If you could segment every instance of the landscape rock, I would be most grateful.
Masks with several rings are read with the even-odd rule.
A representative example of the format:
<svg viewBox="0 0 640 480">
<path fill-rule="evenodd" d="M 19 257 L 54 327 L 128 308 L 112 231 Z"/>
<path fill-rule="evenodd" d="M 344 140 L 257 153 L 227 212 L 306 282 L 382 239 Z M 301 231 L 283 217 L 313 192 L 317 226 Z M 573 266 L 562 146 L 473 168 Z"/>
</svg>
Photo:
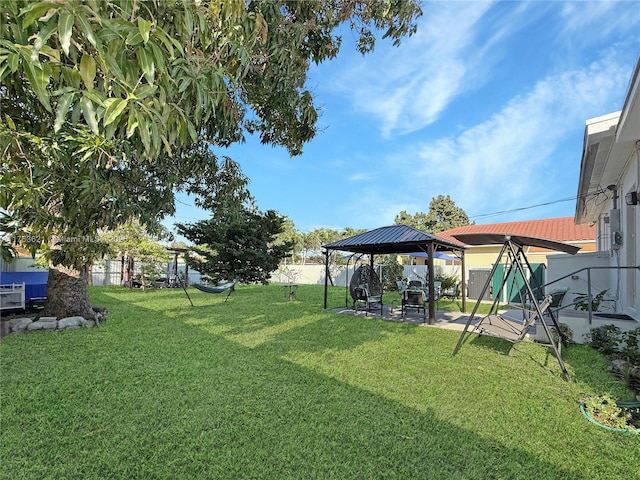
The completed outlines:
<svg viewBox="0 0 640 480">
<path fill-rule="evenodd" d="M 79 316 L 75 316 L 71 317 L 67 317 L 60 320 L 57 322 L 58 329 L 79 328 L 86 325 L 87 321 L 83 317 Z"/>
<path fill-rule="evenodd" d="M 29 324 L 26 329 L 27 331 L 42 330 L 55 330 L 57 327 L 57 322 L 53 322 L 47 321 L 43 322 L 39 321 L 36 321 Z"/>
<path fill-rule="evenodd" d="M 102 307 L 92 306 L 92 308 L 95 313 L 95 320 L 96 324 L 106 321 L 108 314 L 108 312 L 106 308 Z"/>
<path fill-rule="evenodd" d="M 45 316 L 41 317 L 39 317 L 37 321 L 45 323 L 57 322 L 57 317 Z"/>
<path fill-rule="evenodd" d="M 10 330 L 11 333 L 22 333 L 26 330 L 27 326 L 33 322 L 32 318 L 20 317 L 22 318 L 17 318 L 9 320 Z"/>
</svg>

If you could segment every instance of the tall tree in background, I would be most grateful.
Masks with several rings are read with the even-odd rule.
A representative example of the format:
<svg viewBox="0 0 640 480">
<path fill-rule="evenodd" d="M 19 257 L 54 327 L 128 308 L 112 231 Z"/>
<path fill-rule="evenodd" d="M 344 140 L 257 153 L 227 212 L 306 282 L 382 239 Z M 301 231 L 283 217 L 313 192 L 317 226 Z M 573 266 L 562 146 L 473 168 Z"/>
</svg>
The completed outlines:
<svg viewBox="0 0 640 480">
<path fill-rule="evenodd" d="M 469 217 L 463 209 L 457 206 L 453 200 L 448 196 L 439 195 L 432 199 L 429 205 L 429 210 L 427 214 L 427 218 L 426 225 L 428 229 L 427 232 L 436 234 L 436 233 L 461 226 L 470 225 Z"/>
<path fill-rule="evenodd" d="M 286 219 L 271 210 L 264 213 L 243 208 L 218 209 L 210 219 L 199 221 L 193 224 L 177 224 L 179 233 L 194 243 L 196 247 L 191 248 L 196 255 L 188 258 L 188 263 L 208 279 L 216 282 L 237 279 L 242 282 L 249 283 L 256 282 L 267 283 L 271 273 L 277 269 L 280 261 L 291 253 L 292 242 L 277 242 L 276 237 L 284 231 Z"/>
<path fill-rule="evenodd" d="M 86 266 L 103 253 L 104 246 L 92 240 L 98 231 L 112 228 L 135 216 L 148 226 L 174 211 L 174 192 L 183 190 L 203 196 L 201 204 L 210 209 L 231 197 L 242 203 L 247 197 L 246 180 L 231 159 L 217 158 L 211 149 L 241 141 L 245 132 L 257 133 L 264 143 L 284 146 L 293 155 L 301 153 L 302 146 L 316 134 L 317 113 L 311 92 L 304 87 L 311 62 L 318 63 L 337 56 L 342 40 L 333 32 L 344 22 L 350 23 L 361 53 L 372 50 L 377 29 L 396 43 L 415 31 L 415 19 L 421 12 L 417 1 L 285 0 L 244 1 L 170 0 L 64 0 L 36 2 L 18 0 L 0 3 L 0 169 L 0 214 L 10 216 L 15 229 L 40 243 L 50 261 L 49 295 L 59 295 L 59 301 L 46 307 L 48 315 L 93 317 L 86 288 Z M 21 242 L 23 235 L 13 235 L 13 242 Z"/>
<path fill-rule="evenodd" d="M 290 258 L 292 262 L 296 263 L 298 261 L 304 264 L 305 260 L 303 245 L 303 241 L 304 235 L 298 232 L 295 228 L 294 222 L 289 218 L 285 216 L 284 219 L 282 231 L 277 237 L 275 241 L 282 244 L 288 243 L 292 246 Z"/>
<path fill-rule="evenodd" d="M 418 212 L 414 215 L 410 215 L 405 211 L 400 212 L 395 218 L 395 223 L 408 225 L 428 233 L 435 234 L 453 228 L 472 224 L 469 219 L 465 211 L 461 208 L 456 206 L 454 201 L 448 196 L 440 195 L 431 199 L 428 213 Z"/>
<path fill-rule="evenodd" d="M 414 215 L 412 215 L 407 212 L 403 210 L 395 218 L 395 224 L 401 225 L 402 224 L 410 226 L 422 231 L 427 232 L 429 227 L 428 224 L 427 214 L 422 212 L 418 212 Z"/>
</svg>

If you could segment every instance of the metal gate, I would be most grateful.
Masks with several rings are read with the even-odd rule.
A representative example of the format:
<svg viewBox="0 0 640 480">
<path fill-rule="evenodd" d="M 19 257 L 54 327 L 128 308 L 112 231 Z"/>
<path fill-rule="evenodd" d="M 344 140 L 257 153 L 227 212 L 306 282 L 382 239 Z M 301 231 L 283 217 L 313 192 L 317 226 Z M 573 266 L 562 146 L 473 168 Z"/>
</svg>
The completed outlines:
<svg viewBox="0 0 640 480">
<path fill-rule="evenodd" d="M 526 298 L 526 288 L 524 284 L 524 280 L 521 274 L 511 271 L 505 283 L 500 301 L 513 304 L 519 304 L 522 298 Z M 538 292 L 534 285 L 542 285 L 545 283 L 545 265 L 540 263 L 532 263 L 531 270 L 526 269 L 525 273 L 527 276 L 526 280 L 530 283 L 537 301 L 543 299 L 543 292 Z M 504 274 L 504 264 L 499 264 L 496 269 L 492 281 L 492 292 L 496 295 L 502 283 Z M 532 278 L 535 277 L 535 282 Z"/>
</svg>

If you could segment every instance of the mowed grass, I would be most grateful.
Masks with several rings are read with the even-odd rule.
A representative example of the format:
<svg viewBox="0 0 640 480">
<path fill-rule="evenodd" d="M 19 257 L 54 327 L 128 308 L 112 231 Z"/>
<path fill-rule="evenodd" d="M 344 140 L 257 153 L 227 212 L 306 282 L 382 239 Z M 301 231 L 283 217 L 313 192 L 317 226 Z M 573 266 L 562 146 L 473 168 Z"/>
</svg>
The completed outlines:
<svg viewBox="0 0 640 480">
<path fill-rule="evenodd" d="M 579 411 L 579 400 L 586 395 L 609 393 L 620 400 L 633 398 L 623 384 L 607 374 L 605 358 L 587 346 L 573 346 L 562 351 L 572 382 L 564 381 L 555 357 L 549 349 L 526 341 L 515 346 L 499 340 L 471 336 L 454 358 L 451 354 L 460 332 L 322 311 L 322 286 L 300 286 L 295 302 L 286 299 L 280 286 L 240 286 L 224 304 L 225 295 L 212 295 L 189 289 L 195 306 L 191 306 L 182 290 L 130 290 L 109 287 L 91 289 L 92 303 L 109 308 L 109 319 L 100 328 L 11 335 L 0 341 L 1 421 L 0 476 L 7 479 L 83 478 L 201 479 L 365 479 L 369 478 L 428 479 L 640 479 L 640 437 L 606 431 L 588 422 Z M 331 288 L 328 306 L 344 305 L 344 288 Z"/>
</svg>

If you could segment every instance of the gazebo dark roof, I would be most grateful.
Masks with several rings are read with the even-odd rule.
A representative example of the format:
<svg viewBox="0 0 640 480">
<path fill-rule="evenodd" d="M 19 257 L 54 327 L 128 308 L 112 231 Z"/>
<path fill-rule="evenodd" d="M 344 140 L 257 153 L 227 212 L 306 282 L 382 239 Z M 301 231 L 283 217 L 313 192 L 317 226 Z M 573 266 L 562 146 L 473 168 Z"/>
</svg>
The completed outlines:
<svg viewBox="0 0 640 480">
<path fill-rule="evenodd" d="M 447 251 L 462 252 L 460 256 L 462 261 L 462 310 L 466 312 L 465 295 L 465 276 L 464 255 L 465 245 L 454 241 L 448 240 L 426 233 L 407 225 L 393 225 L 375 229 L 361 234 L 324 245 L 326 258 L 325 263 L 326 272 L 325 277 L 324 308 L 327 309 L 327 293 L 329 273 L 329 250 L 336 250 L 356 253 L 369 254 L 371 258 L 371 267 L 373 267 L 373 259 L 376 254 L 407 254 L 422 251 L 428 254 L 427 264 L 428 268 L 429 308 L 429 324 L 435 324 L 435 316 L 434 277 L 435 272 L 433 260 L 436 251 L 443 250 Z"/>
<path fill-rule="evenodd" d="M 398 254 L 414 252 L 420 250 L 426 251 L 427 244 L 432 243 L 435 250 L 451 250 L 458 251 L 466 249 L 464 244 L 450 241 L 431 234 L 426 233 L 407 225 L 392 225 L 379 228 L 324 245 L 325 249 L 346 251 L 356 253 L 385 254 L 394 253 Z"/>
</svg>

